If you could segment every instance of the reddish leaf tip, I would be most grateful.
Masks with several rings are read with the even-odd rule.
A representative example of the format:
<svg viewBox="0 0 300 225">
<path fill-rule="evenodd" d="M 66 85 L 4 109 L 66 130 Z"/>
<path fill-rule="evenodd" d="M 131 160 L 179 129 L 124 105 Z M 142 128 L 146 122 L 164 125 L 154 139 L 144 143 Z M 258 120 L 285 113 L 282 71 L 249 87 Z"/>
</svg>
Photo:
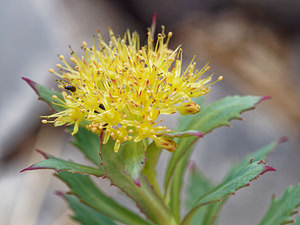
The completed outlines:
<svg viewBox="0 0 300 225">
<path fill-rule="evenodd" d="M 263 160 L 258 160 L 260 161 L 256 164 L 265 164 L 265 161 Z"/>
<path fill-rule="evenodd" d="M 193 172 L 195 172 L 197 169 L 196 163 L 192 161 L 192 162 L 189 163 L 190 170 Z"/>
<path fill-rule="evenodd" d="M 265 164 L 264 169 L 259 175 L 262 175 L 266 173 L 266 172 L 273 171 L 278 171 L 276 169 L 270 166 L 266 165 Z"/>
<path fill-rule="evenodd" d="M 157 18 L 157 14 L 155 11 L 153 14 L 152 21 L 152 23 L 155 27 Z"/>
<path fill-rule="evenodd" d="M 44 152 L 38 149 L 35 150 L 39 153 L 46 159 L 50 158 L 50 156 Z"/>
<path fill-rule="evenodd" d="M 272 99 L 271 98 L 271 96 L 265 96 L 261 97 L 262 98 L 258 101 L 257 105 L 258 104 L 266 100 Z"/>
<path fill-rule="evenodd" d="M 135 181 L 134 179 L 134 183 L 139 187 L 141 187 L 141 184 L 140 179 L 136 179 Z"/>
<path fill-rule="evenodd" d="M 36 88 L 37 83 L 28 78 L 24 77 L 21 78 L 38 94 L 38 92 Z"/>
<path fill-rule="evenodd" d="M 31 170 L 34 170 L 38 168 L 34 167 L 34 164 L 26 168 L 24 168 L 24 169 L 20 171 L 20 173 Z"/>
<path fill-rule="evenodd" d="M 56 195 L 60 197 L 63 197 L 64 198 L 65 193 L 63 191 L 57 190 L 55 191 L 55 195 Z"/>
<path fill-rule="evenodd" d="M 284 136 L 280 138 L 278 142 L 280 144 L 288 141 L 288 137 Z"/>
<path fill-rule="evenodd" d="M 298 209 L 297 211 L 296 209 L 291 215 L 291 216 L 299 213 Z"/>
</svg>

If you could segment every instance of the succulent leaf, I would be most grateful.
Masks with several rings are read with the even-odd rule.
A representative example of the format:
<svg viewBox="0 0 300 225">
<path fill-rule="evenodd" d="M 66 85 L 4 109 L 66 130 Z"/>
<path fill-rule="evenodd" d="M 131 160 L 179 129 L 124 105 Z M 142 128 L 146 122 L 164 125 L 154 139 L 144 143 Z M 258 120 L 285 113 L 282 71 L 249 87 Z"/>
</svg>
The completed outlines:
<svg viewBox="0 0 300 225">
<path fill-rule="evenodd" d="M 202 196 L 197 200 L 194 208 L 187 214 L 183 220 L 182 225 L 189 225 L 194 215 L 200 207 L 217 201 L 221 201 L 225 197 L 228 195 L 233 194 L 238 190 L 244 187 L 249 186 L 250 182 L 267 172 L 272 171 L 276 171 L 274 168 L 267 165 L 261 161 L 253 162 L 241 170 L 236 174 L 229 179 L 225 181 L 208 192 Z"/>
<path fill-rule="evenodd" d="M 182 117 L 179 122 L 179 127 L 181 128 L 201 131 L 204 135 L 210 132 L 214 129 L 221 126 L 229 126 L 229 121 L 233 119 L 239 119 L 241 118 L 240 114 L 245 111 L 255 108 L 256 105 L 269 97 L 245 96 L 232 96 L 230 97 L 226 97 L 207 106 L 201 106 L 201 111 L 192 117 L 188 117 L 186 121 L 187 125 L 185 127 L 181 120 L 185 121 L 185 117 Z M 178 146 L 176 152 L 172 154 L 166 174 L 165 183 L 165 198 L 171 208 L 173 213 L 176 217 L 177 221 L 180 221 L 179 211 L 180 213 L 180 194 L 183 180 L 182 178 L 195 142 L 200 138 L 196 136 L 193 136 L 186 138 L 178 140 Z"/>
<path fill-rule="evenodd" d="M 259 225 L 281 225 L 295 222 L 295 220 L 293 220 L 291 216 L 299 212 L 295 210 L 300 206 L 300 184 L 297 185 L 288 187 L 285 192 L 281 198 L 276 200 L 274 196 L 272 199 L 270 206 L 267 212 L 262 220 Z"/>
<path fill-rule="evenodd" d="M 20 172 L 29 171 L 27 170 L 47 169 L 52 169 L 59 173 L 62 171 L 67 171 L 72 173 L 76 173 L 93 175 L 98 177 L 104 175 L 104 169 L 102 168 L 96 168 L 88 166 L 87 166 L 73 162 L 60 159 L 45 153 L 39 150 L 36 150 L 45 157 L 45 160 L 35 163 L 32 165 L 20 171 Z"/>
</svg>

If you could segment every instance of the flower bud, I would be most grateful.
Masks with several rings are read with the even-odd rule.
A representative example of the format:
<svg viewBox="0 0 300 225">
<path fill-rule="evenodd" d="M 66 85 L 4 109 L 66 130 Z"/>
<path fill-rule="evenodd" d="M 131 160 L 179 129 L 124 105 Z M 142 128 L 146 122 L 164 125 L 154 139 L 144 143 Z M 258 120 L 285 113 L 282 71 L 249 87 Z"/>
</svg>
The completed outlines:
<svg viewBox="0 0 300 225">
<path fill-rule="evenodd" d="M 186 115 L 198 113 L 200 110 L 200 106 L 194 102 L 192 101 L 188 102 L 186 102 L 182 103 L 178 108 L 177 106 L 177 110 L 183 115 Z"/>
<path fill-rule="evenodd" d="M 164 136 L 160 136 L 162 137 L 158 137 L 153 139 L 155 143 L 157 146 L 167 150 L 171 152 L 175 152 L 175 151 L 177 147 L 177 143 L 173 140 Z"/>
</svg>

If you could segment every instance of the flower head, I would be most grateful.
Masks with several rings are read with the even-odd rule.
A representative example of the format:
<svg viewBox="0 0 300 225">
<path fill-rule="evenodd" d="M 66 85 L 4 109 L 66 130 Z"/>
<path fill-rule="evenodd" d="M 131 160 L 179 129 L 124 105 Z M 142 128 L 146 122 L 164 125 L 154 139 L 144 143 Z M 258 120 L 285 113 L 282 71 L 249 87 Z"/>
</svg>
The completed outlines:
<svg viewBox="0 0 300 225">
<path fill-rule="evenodd" d="M 201 96 L 209 92 L 211 82 L 211 76 L 203 79 L 202 76 L 209 68 L 208 64 L 200 70 L 196 70 L 193 60 L 186 69 L 182 72 L 182 51 L 180 46 L 174 50 L 168 49 L 168 44 L 172 35 L 171 31 L 166 35 L 162 26 L 162 31 L 157 38 L 155 43 L 149 29 L 147 45 L 140 47 L 139 36 L 136 31 L 132 33 L 128 32 L 122 37 L 114 35 L 113 31 L 109 29 L 110 43 L 106 44 L 98 31 L 98 40 L 94 40 L 93 46 L 88 47 L 86 41 L 81 44 L 86 56 L 80 58 L 72 51 L 70 60 L 74 65 L 70 65 L 61 54 L 59 57 L 65 65 L 57 64 L 60 74 L 52 69 L 48 70 L 60 77 L 58 88 L 64 89 L 62 93 L 64 98 L 61 103 L 65 110 L 45 117 L 44 123 L 53 122 L 55 126 L 69 125 L 74 124 L 73 134 L 77 133 L 79 124 L 84 121 L 88 124 L 87 128 L 93 132 L 98 133 L 104 132 L 104 144 L 111 138 L 115 140 L 115 151 L 118 151 L 120 144 L 126 141 L 133 141 L 138 142 L 145 138 L 152 138 L 156 144 L 163 148 L 168 145 L 173 152 L 176 146 L 173 142 L 161 137 L 168 131 L 165 126 L 161 126 L 158 118 L 160 114 L 172 114 L 178 111 L 184 115 L 197 113 L 200 109 L 190 98 Z"/>
</svg>

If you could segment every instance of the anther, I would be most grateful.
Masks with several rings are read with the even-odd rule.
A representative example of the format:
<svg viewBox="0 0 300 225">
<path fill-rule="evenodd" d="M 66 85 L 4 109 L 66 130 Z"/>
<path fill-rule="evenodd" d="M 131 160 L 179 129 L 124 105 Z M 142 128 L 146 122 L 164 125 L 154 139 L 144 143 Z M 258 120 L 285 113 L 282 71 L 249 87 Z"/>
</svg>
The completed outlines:
<svg viewBox="0 0 300 225">
<path fill-rule="evenodd" d="M 223 76 L 219 76 L 218 79 L 219 81 L 223 80 Z"/>
<path fill-rule="evenodd" d="M 55 72 L 54 69 L 50 68 L 48 71 L 51 73 L 54 73 Z"/>
<path fill-rule="evenodd" d="M 63 55 L 59 55 L 59 59 L 62 60 L 64 60 L 64 56 Z"/>
<path fill-rule="evenodd" d="M 59 98 L 55 95 L 52 95 L 52 98 L 56 100 L 57 99 Z"/>
<path fill-rule="evenodd" d="M 87 47 L 87 44 L 84 40 L 82 43 L 83 47 Z"/>
<path fill-rule="evenodd" d="M 57 69 L 58 68 L 61 68 L 63 66 L 60 64 L 56 64 Z"/>
<path fill-rule="evenodd" d="M 42 120 L 42 123 L 46 124 L 48 121 L 46 120 Z"/>
<path fill-rule="evenodd" d="M 77 63 L 76 59 L 74 57 L 70 57 L 70 59 L 73 63 Z"/>
</svg>

